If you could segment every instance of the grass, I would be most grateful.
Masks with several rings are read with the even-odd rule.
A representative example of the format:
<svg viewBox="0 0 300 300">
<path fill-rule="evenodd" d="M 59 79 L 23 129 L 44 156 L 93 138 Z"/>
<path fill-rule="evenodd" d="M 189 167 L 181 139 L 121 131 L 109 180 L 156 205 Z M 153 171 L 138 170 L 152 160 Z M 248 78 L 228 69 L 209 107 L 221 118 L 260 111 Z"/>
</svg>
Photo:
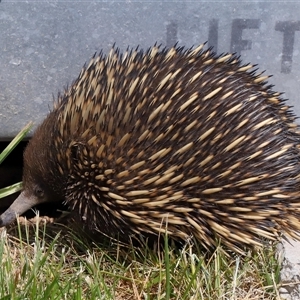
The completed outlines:
<svg viewBox="0 0 300 300">
<path fill-rule="evenodd" d="M 159 244 L 152 248 L 147 245 L 135 247 L 131 241 L 126 244 L 105 237 L 97 238 L 97 242 L 66 216 L 55 223 L 47 222 L 48 218 L 37 217 L 29 223 L 21 217 L 16 224 L 0 231 L 0 300 L 9 299 L 92 299 L 141 299 L 145 300 L 152 299 L 203 299 L 207 300 L 224 299 L 236 300 L 241 299 L 278 299 L 279 277 L 280 266 L 275 258 L 276 245 L 271 245 L 255 252 L 249 251 L 244 257 L 235 254 L 229 255 L 220 244 L 213 253 L 205 253 L 198 244 L 194 244 L 190 241 L 180 247 L 176 247 L 165 238 L 165 243 Z M 0 154 L 0 164 L 28 131 L 31 125 L 28 125 L 11 145 Z M 0 197 L 10 194 L 21 188 L 21 183 L 0 190 Z"/>
<path fill-rule="evenodd" d="M 105 238 L 99 243 L 86 242 L 86 235 L 78 230 L 67 229 L 64 225 L 44 223 L 41 218 L 36 218 L 37 222 L 21 224 L 20 222 L 7 230 L 3 229 L 0 244 L 0 299 L 196 299 L 276 299 L 279 279 L 279 267 L 277 262 L 274 258 L 274 246 L 254 253 L 250 252 L 245 257 L 225 255 L 224 249 L 220 246 L 211 254 L 205 254 L 190 242 L 179 248 L 171 245 L 166 241 L 162 248 L 136 247 L 131 243 L 125 244 Z"/>
<path fill-rule="evenodd" d="M 32 127 L 32 123 L 30 121 L 20 132 L 9 144 L 0 154 L 0 165 L 5 159 L 21 141 L 26 135 Z M 22 183 L 20 182 L 10 186 L 0 189 L 0 199 L 8 196 L 21 190 L 22 188 Z"/>
</svg>

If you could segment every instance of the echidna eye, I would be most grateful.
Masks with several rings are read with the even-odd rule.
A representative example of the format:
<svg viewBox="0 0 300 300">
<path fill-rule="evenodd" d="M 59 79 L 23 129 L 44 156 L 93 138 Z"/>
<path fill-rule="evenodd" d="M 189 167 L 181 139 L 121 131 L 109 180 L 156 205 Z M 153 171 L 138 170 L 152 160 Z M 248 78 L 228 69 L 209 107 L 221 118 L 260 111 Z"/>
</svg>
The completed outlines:
<svg viewBox="0 0 300 300">
<path fill-rule="evenodd" d="M 36 186 L 35 189 L 35 195 L 40 198 L 44 197 L 44 193 L 43 189 L 38 186 Z"/>
</svg>

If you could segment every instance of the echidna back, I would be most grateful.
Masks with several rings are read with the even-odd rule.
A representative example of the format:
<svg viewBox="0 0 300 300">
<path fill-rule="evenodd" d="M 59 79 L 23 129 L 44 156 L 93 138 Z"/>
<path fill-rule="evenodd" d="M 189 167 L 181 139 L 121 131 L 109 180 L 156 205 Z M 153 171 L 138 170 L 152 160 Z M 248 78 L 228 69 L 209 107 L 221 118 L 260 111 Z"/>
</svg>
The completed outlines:
<svg viewBox="0 0 300 300">
<path fill-rule="evenodd" d="M 137 232 L 158 234 L 166 230 L 174 237 L 184 238 L 193 235 L 208 246 L 214 244 L 216 235 L 233 249 L 245 244 L 252 245 L 258 243 L 257 236 L 274 238 L 282 226 L 290 236 L 299 228 L 299 143 L 298 128 L 294 121 L 295 117 L 278 93 L 273 92 L 266 82 L 267 76 L 256 75 L 252 65 L 242 65 L 239 59 L 230 54 L 217 56 L 201 47 L 194 49 L 173 48 L 167 51 L 154 47 L 145 52 L 131 50 L 122 55 L 114 48 L 108 56 L 95 56 L 71 87 L 60 99 L 53 113 L 58 117 L 51 130 L 57 133 L 53 138 L 52 166 L 68 178 L 64 198 L 91 226 L 107 232 Z"/>
</svg>

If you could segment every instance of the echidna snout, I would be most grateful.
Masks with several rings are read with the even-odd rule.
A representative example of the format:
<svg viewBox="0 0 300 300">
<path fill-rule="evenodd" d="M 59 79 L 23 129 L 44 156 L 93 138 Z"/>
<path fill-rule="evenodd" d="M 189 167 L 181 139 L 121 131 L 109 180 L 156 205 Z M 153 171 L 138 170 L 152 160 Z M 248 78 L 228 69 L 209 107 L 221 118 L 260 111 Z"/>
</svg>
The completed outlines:
<svg viewBox="0 0 300 300">
<path fill-rule="evenodd" d="M 114 48 L 107 57 L 101 55 L 95 56 L 83 70 L 73 85 L 60 96 L 53 110 L 39 127 L 25 150 L 24 159 L 23 192 L 16 201 L 0 218 L 2 225 L 8 225 L 14 218 L 15 213 L 20 214 L 34 205 L 44 201 L 64 201 L 73 210 L 92 228 L 109 234 L 118 233 L 125 236 L 136 233 L 157 234 L 167 232 L 171 237 L 183 239 L 193 236 L 208 248 L 219 238 L 233 250 L 261 244 L 261 237 L 276 240 L 281 232 L 299 239 L 300 216 L 299 185 L 300 181 L 299 126 L 294 122 L 295 117 L 278 92 L 272 91 L 272 87 L 266 83 L 268 77 L 257 74 L 252 65 L 242 65 L 239 59 L 231 54 L 217 56 L 209 50 L 204 51 L 202 45 L 194 49 L 174 48 L 161 50 L 155 46 L 144 52 L 140 50 L 129 50 L 122 55 Z"/>
<path fill-rule="evenodd" d="M 21 215 L 34 206 L 38 204 L 42 203 L 38 198 L 32 197 L 26 197 L 23 191 L 19 196 L 9 208 L 1 215 L 0 220 L 0 226 L 6 226 L 11 223 L 15 220 L 17 215 Z"/>
</svg>

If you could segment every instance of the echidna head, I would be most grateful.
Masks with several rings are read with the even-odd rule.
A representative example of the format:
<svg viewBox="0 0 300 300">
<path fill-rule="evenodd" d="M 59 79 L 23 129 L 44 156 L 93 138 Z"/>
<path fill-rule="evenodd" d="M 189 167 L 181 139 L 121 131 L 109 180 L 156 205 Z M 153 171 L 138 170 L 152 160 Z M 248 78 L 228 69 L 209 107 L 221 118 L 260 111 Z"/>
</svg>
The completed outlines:
<svg viewBox="0 0 300 300">
<path fill-rule="evenodd" d="M 51 168 L 51 156 L 55 150 L 53 146 L 51 147 L 49 140 L 49 125 L 51 125 L 51 117 L 48 117 L 42 125 L 37 130 L 31 141 L 29 143 L 24 153 L 23 182 L 23 191 L 13 203 L 0 217 L 0 226 L 6 226 L 15 220 L 16 216 L 22 214 L 34 206 L 43 203 L 51 201 L 58 201 L 62 199 L 59 191 L 62 189 L 61 185 L 57 186 L 58 183 L 63 185 L 63 180 L 58 177 L 58 172 L 55 172 L 55 168 Z"/>
</svg>

